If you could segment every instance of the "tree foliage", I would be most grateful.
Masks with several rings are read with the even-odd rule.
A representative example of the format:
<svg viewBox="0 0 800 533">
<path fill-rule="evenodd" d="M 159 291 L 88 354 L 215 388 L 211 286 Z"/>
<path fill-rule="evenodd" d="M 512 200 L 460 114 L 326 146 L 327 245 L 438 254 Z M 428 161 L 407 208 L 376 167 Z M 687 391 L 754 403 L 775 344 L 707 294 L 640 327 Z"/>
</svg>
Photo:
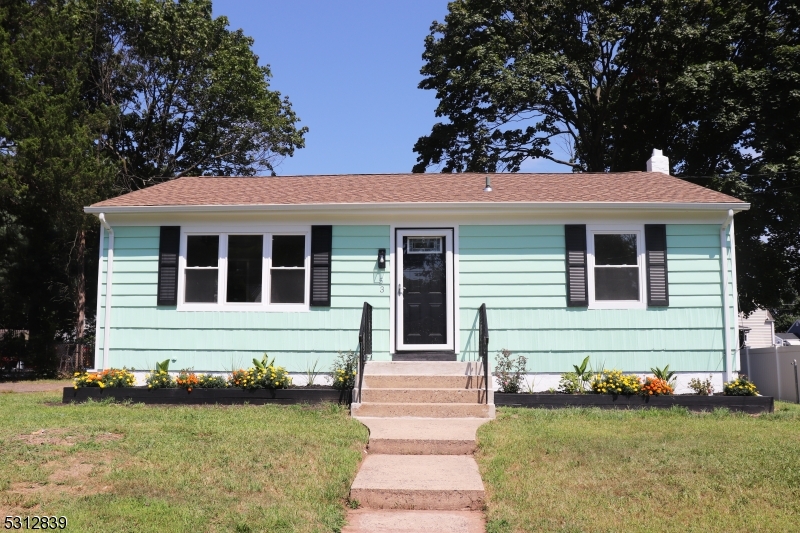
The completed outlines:
<svg viewBox="0 0 800 533">
<path fill-rule="evenodd" d="M 39 2 L 6 2 L 0 10 L 0 221 L 2 231 L 0 268 L 2 329 L 28 330 L 31 360 L 42 369 L 52 366 L 54 355 L 52 345 L 57 333 L 72 330 L 74 325 L 74 250 L 76 231 L 86 226 L 82 208 L 108 190 L 113 174 L 97 145 L 99 130 L 107 120 L 105 109 L 88 107 L 83 103 L 84 89 L 82 81 L 88 77 L 92 41 L 81 34 L 81 17 L 76 5 Z"/>
<path fill-rule="evenodd" d="M 97 49 L 94 77 L 100 103 L 116 107 L 118 112 L 102 142 L 107 152 L 120 162 L 119 186 L 131 190 L 183 175 L 251 175 L 266 171 L 274 173 L 274 164 L 304 145 L 303 136 L 307 129 L 295 127 L 298 120 L 288 100 L 269 88 L 270 68 L 258 65 L 258 58 L 251 50 L 253 40 L 239 31 L 230 31 L 226 17 L 212 18 L 210 0 L 197 0 L 177 3 L 170 0 L 107 0 L 99 5 L 95 26 Z"/>
<path fill-rule="evenodd" d="M 759 305 L 778 310 L 795 301 L 800 291 L 800 221 L 798 212 L 800 137 L 800 51 L 797 4 L 784 0 L 607 0 L 595 3 L 578 0 L 455 0 L 443 23 L 434 22 L 425 43 L 422 89 L 435 90 L 439 103 L 435 113 L 444 119 L 413 146 L 418 155 L 415 173 L 437 166 L 444 172 L 518 171 L 527 159 L 545 158 L 578 172 L 623 172 L 643 169 L 653 147 L 662 148 L 672 161 L 673 173 L 752 202 L 752 210 L 737 217 L 740 304 L 746 312 Z"/>
<path fill-rule="evenodd" d="M 28 359 L 41 369 L 52 368 L 54 340 L 82 337 L 84 318 L 91 323 L 94 307 L 94 279 L 98 243 L 96 218 L 84 216 L 83 207 L 115 194 L 187 174 L 248 175 L 274 170 L 275 162 L 303 146 L 304 132 L 288 100 L 269 88 L 270 68 L 259 65 L 249 37 L 228 28 L 225 17 L 212 18 L 210 0 L 9 0 L 0 4 L 0 329 L 29 330 Z"/>
</svg>

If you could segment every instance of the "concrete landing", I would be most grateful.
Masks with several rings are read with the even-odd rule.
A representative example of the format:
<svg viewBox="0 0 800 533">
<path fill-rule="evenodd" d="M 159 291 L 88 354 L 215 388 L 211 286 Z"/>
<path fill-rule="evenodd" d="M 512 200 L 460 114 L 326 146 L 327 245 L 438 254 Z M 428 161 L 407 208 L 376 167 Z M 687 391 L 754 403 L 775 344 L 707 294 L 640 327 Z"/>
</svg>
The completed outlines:
<svg viewBox="0 0 800 533">
<path fill-rule="evenodd" d="M 415 533 L 426 532 L 449 533 L 485 533 L 485 521 L 481 512 L 467 511 L 424 511 L 360 509 L 348 512 L 348 519 L 349 525 L 342 529 L 342 533 Z"/>
<path fill-rule="evenodd" d="M 390 419 L 378 417 L 358 417 L 358 420 L 369 428 L 370 434 L 368 449 L 370 454 L 388 454 L 403 455 L 407 454 L 428 455 L 459 455 L 472 454 L 476 446 L 476 432 L 479 426 L 485 423 L 490 419 L 472 418 L 410 418 Z"/>
<path fill-rule="evenodd" d="M 350 498 L 359 502 L 362 506 L 377 509 L 480 510 L 483 506 L 485 494 L 483 485 L 476 462 L 471 456 L 458 455 L 367 455 L 351 487 Z"/>
</svg>

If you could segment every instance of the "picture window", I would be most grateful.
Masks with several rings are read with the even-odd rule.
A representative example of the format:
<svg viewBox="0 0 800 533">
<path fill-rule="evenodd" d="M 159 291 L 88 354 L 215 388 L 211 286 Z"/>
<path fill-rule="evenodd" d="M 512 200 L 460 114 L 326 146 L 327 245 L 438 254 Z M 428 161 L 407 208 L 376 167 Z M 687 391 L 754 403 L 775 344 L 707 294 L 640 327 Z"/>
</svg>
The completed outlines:
<svg viewBox="0 0 800 533">
<path fill-rule="evenodd" d="M 183 310 L 207 310 L 218 309 L 241 310 L 279 310 L 298 311 L 307 310 L 308 288 L 309 235 L 305 233 L 299 234 L 237 234 L 232 232 L 215 234 L 185 234 L 182 262 L 182 294 L 179 305 Z"/>
</svg>

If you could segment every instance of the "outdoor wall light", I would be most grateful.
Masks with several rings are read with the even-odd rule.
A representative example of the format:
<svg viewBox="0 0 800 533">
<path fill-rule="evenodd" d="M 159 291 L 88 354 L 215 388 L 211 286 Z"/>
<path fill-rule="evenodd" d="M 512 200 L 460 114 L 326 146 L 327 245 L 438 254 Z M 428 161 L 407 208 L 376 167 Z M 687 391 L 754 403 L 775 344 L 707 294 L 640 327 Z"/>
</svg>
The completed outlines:
<svg viewBox="0 0 800 533">
<path fill-rule="evenodd" d="M 384 249 L 379 249 L 378 251 L 378 255 L 377 260 L 379 270 L 380 269 L 385 269 L 386 267 L 386 250 Z"/>
</svg>

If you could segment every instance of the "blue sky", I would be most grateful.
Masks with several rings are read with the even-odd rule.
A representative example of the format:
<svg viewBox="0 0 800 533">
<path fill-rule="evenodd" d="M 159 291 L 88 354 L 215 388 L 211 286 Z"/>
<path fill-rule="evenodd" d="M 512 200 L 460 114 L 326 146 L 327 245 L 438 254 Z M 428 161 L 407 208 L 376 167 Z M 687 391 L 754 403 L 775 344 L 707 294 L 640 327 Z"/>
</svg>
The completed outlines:
<svg viewBox="0 0 800 533">
<path fill-rule="evenodd" d="M 254 49 L 262 64 L 270 64 L 273 76 L 270 86 L 290 98 L 295 111 L 310 131 L 306 137 L 306 148 L 299 150 L 276 169 L 279 175 L 409 172 L 417 159 L 412 146 L 420 136 L 428 134 L 437 119 L 434 114 L 436 101 L 433 91 L 418 90 L 425 37 L 433 20 L 443 20 L 447 12 L 447 2 L 443 0 L 405 0 L 399 3 L 380 0 L 295 0 L 291 1 L 255 0 L 213 0 L 214 16 L 226 15 L 232 29 L 240 29 L 255 40 Z M 544 161 L 533 161 L 523 166 L 523 171 L 562 172 L 567 168 Z"/>
</svg>

